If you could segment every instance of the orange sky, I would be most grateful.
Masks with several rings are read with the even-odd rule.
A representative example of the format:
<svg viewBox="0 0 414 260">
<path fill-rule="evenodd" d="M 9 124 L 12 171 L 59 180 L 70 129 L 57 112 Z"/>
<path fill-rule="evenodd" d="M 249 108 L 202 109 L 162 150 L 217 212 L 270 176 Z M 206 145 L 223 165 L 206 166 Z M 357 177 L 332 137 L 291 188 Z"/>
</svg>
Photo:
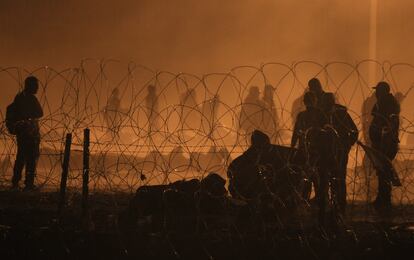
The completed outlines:
<svg viewBox="0 0 414 260">
<path fill-rule="evenodd" d="M 342 60 L 351 62 L 367 58 L 369 54 L 368 50 L 369 0 L 362 0 L 255 0 L 233 1 L 213 0 L 207 1 L 181 0 L 177 1 L 159 0 L 127 0 L 123 1 L 93 0 L 86 1 L 76 0 L 63 1 L 47 0 L 38 1 L 22 0 L 2 0 L 0 4 L 0 66 L 17 65 L 31 67 L 46 65 L 62 68 L 78 65 L 81 58 L 115 58 L 127 61 L 131 60 L 155 68 L 176 71 L 185 71 L 196 73 L 226 70 L 239 64 L 255 64 L 268 61 L 281 61 L 289 63 L 305 59 L 311 59 L 323 62 L 335 60 Z M 414 2 L 409 0 L 378 1 L 378 59 L 383 60 L 414 62 L 414 54 L 411 50 L 412 42 L 410 35 L 414 28 L 414 22 L 409 11 L 414 9 Z"/>
</svg>

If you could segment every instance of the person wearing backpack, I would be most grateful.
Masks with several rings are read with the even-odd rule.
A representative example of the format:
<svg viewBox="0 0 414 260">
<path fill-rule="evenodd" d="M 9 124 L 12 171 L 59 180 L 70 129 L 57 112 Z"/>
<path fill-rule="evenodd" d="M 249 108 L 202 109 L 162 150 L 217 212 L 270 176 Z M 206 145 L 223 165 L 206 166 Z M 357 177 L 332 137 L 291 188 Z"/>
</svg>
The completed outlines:
<svg viewBox="0 0 414 260">
<path fill-rule="evenodd" d="M 36 189 L 34 183 L 37 161 L 40 154 L 39 148 L 40 142 L 40 133 L 38 121 L 43 115 L 43 110 L 38 100 L 35 95 L 37 93 L 39 86 L 38 78 L 30 76 L 25 79 L 23 91 L 17 94 L 12 104 L 8 108 L 6 118 L 9 132 L 16 135 L 17 147 L 17 153 L 13 171 L 12 184 L 13 189 L 18 190 L 20 180 L 21 180 L 23 168 L 26 170 L 25 183 L 24 191 L 28 191 Z"/>
</svg>

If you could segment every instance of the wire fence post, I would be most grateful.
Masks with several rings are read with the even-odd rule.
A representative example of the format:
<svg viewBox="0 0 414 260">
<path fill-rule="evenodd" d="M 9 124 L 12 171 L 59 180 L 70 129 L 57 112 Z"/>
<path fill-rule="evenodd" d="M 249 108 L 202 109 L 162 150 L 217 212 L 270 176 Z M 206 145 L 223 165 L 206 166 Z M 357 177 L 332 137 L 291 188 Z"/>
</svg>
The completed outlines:
<svg viewBox="0 0 414 260">
<path fill-rule="evenodd" d="M 59 201 L 58 208 L 58 212 L 59 220 L 62 216 L 62 212 L 64 207 L 65 201 L 66 190 L 69 167 L 70 154 L 72 139 L 72 135 L 73 134 L 69 133 L 66 135 L 66 139 L 64 153 L 62 168 L 62 175 L 60 185 Z"/>
<path fill-rule="evenodd" d="M 88 128 L 84 129 L 84 133 L 83 154 L 83 175 L 82 196 L 82 218 L 86 218 L 88 211 L 88 195 L 89 191 L 88 187 L 89 179 L 89 161 L 90 153 L 89 149 L 90 143 L 90 130 L 91 129 Z"/>
</svg>

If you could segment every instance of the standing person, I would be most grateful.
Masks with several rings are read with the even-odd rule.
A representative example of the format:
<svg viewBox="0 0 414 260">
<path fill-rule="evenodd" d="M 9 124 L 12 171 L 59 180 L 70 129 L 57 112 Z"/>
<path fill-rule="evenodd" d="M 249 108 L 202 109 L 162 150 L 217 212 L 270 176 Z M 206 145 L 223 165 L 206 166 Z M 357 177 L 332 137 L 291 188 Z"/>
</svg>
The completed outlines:
<svg viewBox="0 0 414 260">
<path fill-rule="evenodd" d="M 396 157 L 398 151 L 399 135 L 399 122 L 400 106 L 397 100 L 390 92 L 390 85 L 386 82 L 379 82 L 374 88 L 377 101 L 372 110 L 373 119 L 369 128 L 369 135 L 372 147 L 373 148 L 384 155 L 388 159 L 391 161 Z M 378 210 L 390 210 L 392 205 L 391 202 L 391 195 L 392 183 L 390 178 L 391 174 L 388 170 L 377 169 L 378 183 L 378 191 L 377 196 L 374 202 L 374 207 Z"/>
<path fill-rule="evenodd" d="M 113 138 L 119 138 L 119 133 L 122 119 L 121 116 L 121 112 L 120 103 L 121 103 L 119 95 L 119 90 L 116 86 L 112 91 L 110 96 L 107 102 L 104 112 L 105 118 L 108 128 L 109 132 L 110 131 Z"/>
<path fill-rule="evenodd" d="M 192 88 L 193 89 L 187 89 L 186 92 L 181 95 L 180 100 L 180 116 L 181 130 L 189 130 L 196 131 L 200 129 L 200 123 L 201 119 L 199 106 L 197 102 L 197 96 L 196 89 Z"/>
<path fill-rule="evenodd" d="M 239 128 L 248 136 L 250 136 L 252 132 L 256 129 L 262 129 L 264 114 L 265 106 L 264 102 L 260 98 L 260 89 L 256 86 L 250 86 L 248 94 L 241 105 L 241 111 L 239 117 Z"/>
<path fill-rule="evenodd" d="M 148 130 L 149 132 L 158 131 L 159 129 L 159 121 L 158 123 L 159 117 L 159 107 L 158 96 L 156 92 L 156 87 L 153 85 L 149 85 L 147 88 L 148 92 L 145 98 L 146 107 L 147 111 L 148 123 Z"/>
<path fill-rule="evenodd" d="M 334 151 L 333 180 L 332 182 L 334 191 L 337 198 L 338 208 L 341 213 L 345 214 L 346 204 L 346 178 L 348 159 L 352 145 L 354 145 L 358 138 L 358 130 L 353 120 L 347 111 L 346 107 L 335 103 L 335 98 L 333 93 L 327 92 L 323 94 L 321 104 L 328 121 L 329 126 L 333 129 L 335 134 Z"/>
<path fill-rule="evenodd" d="M 40 133 L 38 121 L 43 115 L 43 111 L 39 102 L 35 95 L 37 93 L 39 86 L 38 80 L 35 76 L 30 76 L 25 79 L 23 91 L 17 94 L 14 100 L 16 125 L 15 123 L 15 131 L 17 143 L 17 151 L 12 180 L 12 189 L 18 189 L 24 167 L 26 168 L 25 185 L 24 190 L 27 191 L 35 189 L 34 181 L 35 177 L 37 161 L 39 157 Z"/>
<path fill-rule="evenodd" d="M 271 137 L 271 140 L 274 144 L 277 140 L 277 136 L 281 136 L 278 134 L 279 126 L 279 120 L 275 104 L 273 98 L 276 88 L 269 84 L 268 84 L 264 86 L 264 91 L 262 99 L 264 106 L 265 104 L 264 118 L 262 127 L 263 131 L 264 132 Z"/>
<path fill-rule="evenodd" d="M 369 132 L 369 128 L 373 117 L 371 114 L 372 110 L 376 103 L 376 97 L 374 93 L 372 95 L 366 98 L 363 102 L 361 110 L 362 116 L 361 114 L 362 124 L 362 129 L 364 141 L 368 144 L 370 144 Z"/>
<path fill-rule="evenodd" d="M 202 119 L 202 124 L 204 133 L 208 136 L 212 136 L 213 132 L 216 130 L 218 125 L 219 125 L 218 118 L 218 113 L 220 102 L 220 96 L 216 93 L 211 99 L 207 100 L 203 103 L 201 107 Z"/>
<path fill-rule="evenodd" d="M 297 115 L 291 140 L 291 147 L 294 148 L 298 143 L 298 148 L 306 157 L 309 179 L 304 185 L 303 196 L 306 200 L 309 200 L 313 182 L 315 192 L 315 196 L 318 202 L 320 202 L 325 199 L 320 191 L 320 177 L 325 174 L 321 171 L 324 169 L 319 169 L 320 161 L 319 146 L 324 143 L 322 142 L 318 145 L 320 132 L 324 125 L 325 125 L 326 119 L 321 110 L 316 107 L 317 101 L 315 94 L 312 92 L 306 92 L 303 98 L 303 100 L 306 110 L 301 112 Z"/>
</svg>

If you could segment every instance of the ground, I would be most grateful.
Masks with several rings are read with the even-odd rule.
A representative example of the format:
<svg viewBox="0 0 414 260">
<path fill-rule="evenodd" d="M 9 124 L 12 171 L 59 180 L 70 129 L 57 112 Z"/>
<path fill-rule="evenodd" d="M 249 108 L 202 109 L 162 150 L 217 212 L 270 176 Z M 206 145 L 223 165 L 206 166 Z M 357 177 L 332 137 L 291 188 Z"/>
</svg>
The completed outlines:
<svg viewBox="0 0 414 260">
<path fill-rule="evenodd" d="M 68 190 L 67 195 L 67 202 L 61 218 L 58 217 L 57 207 L 60 194 L 56 192 L 15 192 L 4 190 L 0 192 L 0 251 L 3 259 L 23 259 L 27 258 L 60 259 L 98 258 L 111 259 L 231 259 L 387 259 L 395 259 L 412 253 L 414 242 L 414 205 L 398 205 L 391 216 L 381 217 L 368 205 L 361 203 L 350 204 L 343 223 L 337 230 L 324 230 L 319 228 L 312 213 L 300 215 L 300 219 L 292 217 L 292 222 L 284 225 L 258 220 L 238 225 L 231 219 L 223 226 L 223 220 L 219 221 L 202 220 L 202 225 L 195 229 L 191 230 L 191 219 L 180 219 L 185 225 L 178 225 L 174 228 L 156 227 L 145 224 L 148 219 L 135 220 L 134 226 L 123 223 L 132 194 L 99 192 L 94 193 L 89 197 L 90 213 L 88 218 L 81 220 L 81 195 L 76 191 Z"/>
</svg>

